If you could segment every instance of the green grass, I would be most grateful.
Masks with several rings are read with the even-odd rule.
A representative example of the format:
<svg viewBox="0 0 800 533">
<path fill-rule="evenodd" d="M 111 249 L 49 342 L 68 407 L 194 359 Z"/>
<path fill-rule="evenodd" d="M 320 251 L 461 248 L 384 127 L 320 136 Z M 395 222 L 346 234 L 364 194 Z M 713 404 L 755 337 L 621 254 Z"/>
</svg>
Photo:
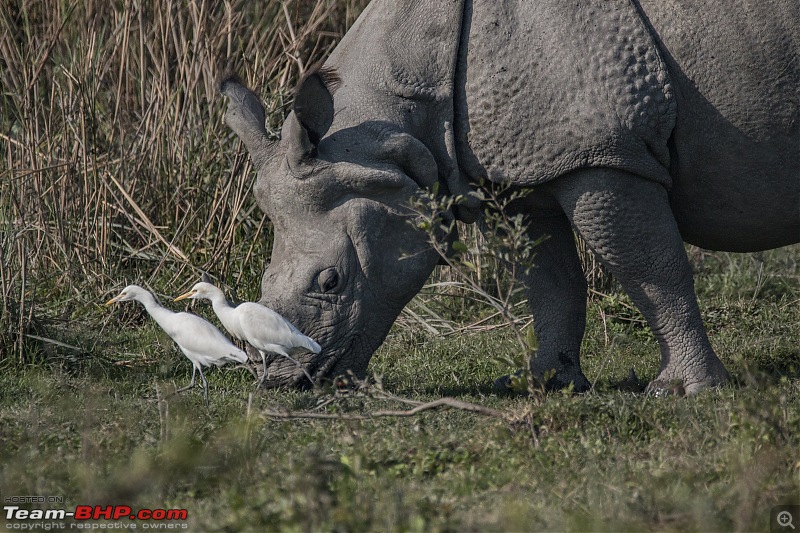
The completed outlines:
<svg viewBox="0 0 800 533">
<path fill-rule="evenodd" d="M 593 301 L 584 349 L 584 369 L 596 389 L 582 396 L 559 393 L 530 397 L 494 394 L 488 384 L 507 370 L 497 359 L 517 348 L 508 329 L 435 338 L 409 327 L 396 327 L 371 362 L 371 371 L 381 376 L 385 390 L 421 401 L 449 395 L 510 413 L 512 423 L 454 410 L 426 412 L 414 417 L 366 421 L 275 420 L 262 414 L 268 409 L 309 410 L 329 395 L 325 392 L 254 391 L 249 373 L 225 369 L 208 372 L 213 402 L 206 411 L 200 389 L 169 398 L 168 393 L 189 380 L 190 365 L 163 334 L 131 305 L 123 311 L 96 310 L 95 328 L 73 328 L 69 343 L 94 345 L 91 355 L 68 357 L 70 349 L 55 347 L 47 360 L 24 367 L 5 360 L 0 375 L 0 488 L 2 495 L 37 494 L 65 496 L 67 507 L 81 504 L 188 509 L 191 529 L 203 531 L 602 530 L 768 530 L 770 507 L 800 501 L 800 348 L 800 311 L 796 261 L 798 248 L 768 253 L 769 284 L 780 288 L 755 292 L 743 277 L 759 271 L 757 257 L 710 255 L 696 281 L 714 345 L 736 379 L 736 385 L 689 398 L 655 398 L 618 389 L 632 366 L 643 381 L 654 377 L 659 363 L 654 342 L 620 294 Z M 356 395 L 334 402 L 327 411 L 365 413 L 399 405 Z"/>
<path fill-rule="evenodd" d="M 282 421 L 265 416 L 267 409 L 309 410 L 327 397 L 325 392 L 255 391 L 249 373 L 224 369 L 209 372 L 213 403 L 205 409 L 200 389 L 173 398 L 167 395 L 190 380 L 190 364 L 135 304 L 108 310 L 99 304 L 130 281 L 174 295 L 197 279 L 199 269 L 211 270 L 241 298 L 255 299 L 272 232 L 249 192 L 255 175 L 240 144 L 222 121 L 223 104 L 214 91 L 214 80 L 228 59 L 264 99 L 271 131 L 277 131 L 297 76 L 329 51 L 367 0 L 287 0 L 283 2 L 40 2 L 0 2 L 0 156 L 5 164 L 0 169 L 0 496 L 45 495 L 65 497 L 65 506 L 119 504 L 139 508 L 186 508 L 194 531 L 715 530 L 767 530 L 770 507 L 797 501 L 800 490 L 800 251 L 798 247 L 752 255 L 689 253 L 697 270 L 697 290 L 713 345 L 736 380 L 731 387 L 690 398 L 654 398 L 619 390 L 631 367 L 645 381 L 658 373 L 658 347 L 625 296 L 612 292 L 591 302 L 582 364 L 595 389 L 581 397 L 560 393 L 524 397 L 492 393 L 491 380 L 512 370 L 500 362 L 513 356 L 518 345 L 508 330 L 462 332 L 448 337 L 427 335 L 420 324 L 404 315 L 370 364 L 388 391 L 420 401 L 448 395 L 508 412 L 512 422 L 456 411 L 426 412 L 412 418 L 367 421 Z M 429 326 L 468 324 L 490 313 L 453 291 L 456 299 L 429 292 L 411 305 Z M 385 401 L 355 396 L 330 404 L 328 411 L 366 413 L 391 406 Z M 589 277 L 608 284 L 587 255 Z M 461 238 L 477 238 L 470 229 Z"/>
</svg>

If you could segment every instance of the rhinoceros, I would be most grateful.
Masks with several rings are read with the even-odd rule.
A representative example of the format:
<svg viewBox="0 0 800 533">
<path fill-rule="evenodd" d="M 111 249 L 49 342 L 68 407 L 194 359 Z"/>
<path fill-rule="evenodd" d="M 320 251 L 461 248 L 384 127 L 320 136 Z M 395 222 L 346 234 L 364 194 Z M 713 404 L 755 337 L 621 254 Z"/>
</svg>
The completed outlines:
<svg viewBox="0 0 800 533">
<path fill-rule="evenodd" d="M 800 242 L 800 3 L 796 0 L 588 0 L 579 2 L 560 0 L 373 0 L 324 63 L 301 79 L 279 140 L 271 140 L 265 128 L 265 112 L 256 95 L 234 76 L 224 80 L 219 89 L 228 99 L 225 121 L 245 144 L 258 173 L 254 194 L 274 226 L 274 248 L 262 282 L 262 303 L 278 311 L 323 347 L 301 361 L 315 380 L 351 371 L 360 376 L 402 309 L 423 286 L 439 259 L 424 233 L 408 223 L 408 199 L 423 188 L 465 198 L 452 215 L 470 224 L 480 216 L 480 201 L 472 192 L 483 183 L 500 183 L 533 191 L 513 208 L 528 217 L 530 239 L 548 236 L 537 249 L 536 266 L 523 275 L 539 349 L 530 359 L 531 371 L 552 387 L 589 388 L 578 358 L 586 320 L 586 286 L 572 231 L 577 232 L 617 278 L 646 319 L 661 348 L 661 368 L 650 388 L 665 391 L 679 381 L 688 394 L 725 383 L 730 377 L 709 342 L 699 310 L 684 241 L 707 249 L 743 252 L 773 248 Z M 304 375 L 291 364 L 277 359 L 269 369 L 268 386 L 301 385 Z"/>
</svg>

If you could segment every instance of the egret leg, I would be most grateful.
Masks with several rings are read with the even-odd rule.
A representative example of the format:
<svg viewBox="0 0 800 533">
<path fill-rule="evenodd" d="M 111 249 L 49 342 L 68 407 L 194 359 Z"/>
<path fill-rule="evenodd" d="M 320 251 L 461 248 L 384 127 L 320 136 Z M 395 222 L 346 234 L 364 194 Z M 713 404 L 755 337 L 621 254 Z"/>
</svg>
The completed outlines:
<svg viewBox="0 0 800 533">
<path fill-rule="evenodd" d="M 258 350 L 262 358 L 262 362 L 263 370 L 262 374 L 257 384 L 257 388 L 261 388 L 267 376 L 267 357 L 265 352 Z"/>
<path fill-rule="evenodd" d="M 192 388 L 195 386 L 195 379 L 197 368 L 198 367 L 193 366 L 192 376 L 190 384 L 187 386 L 176 390 L 173 394 L 177 394 L 181 392 L 183 392 Z M 201 372 L 201 377 L 202 375 L 202 370 Z"/>
<path fill-rule="evenodd" d="M 256 380 L 258 377 L 257 373 L 250 364 L 241 364 L 232 368 L 233 370 L 240 369 L 244 369 L 251 373 Z"/>
<path fill-rule="evenodd" d="M 204 394 L 205 404 L 208 409 L 209 406 L 209 390 L 207 381 L 203 373 L 202 368 L 198 368 L 204 389 Z"/>
<path fill-rule="evenodd" d="M 305 369 L 301 363 L 292 357 L 284 351 L 282 352 L 277 352 L 281 355 L 285 357 L 296 365 L 303 373 L 307 377 L 313 388 L 314 381 L 310 375 Z"/>
<path fill-rule="evenodd" d="M 286 358 L 296 365 L 300 369 L 310 382 L 313 387 L 314 381 L 311 376 L 306 370 L 301 363 L 292 357 L 284 351 L 276 351 L 277 354 Z M 261 387 L 267 376 L 267 368 L 268 360 L 267 356 L 265 352 L 258 350 L 262 357 L 262 361 L 263 369 L 262 375 L 257 384 L 257 388 Z"/>
</svg>

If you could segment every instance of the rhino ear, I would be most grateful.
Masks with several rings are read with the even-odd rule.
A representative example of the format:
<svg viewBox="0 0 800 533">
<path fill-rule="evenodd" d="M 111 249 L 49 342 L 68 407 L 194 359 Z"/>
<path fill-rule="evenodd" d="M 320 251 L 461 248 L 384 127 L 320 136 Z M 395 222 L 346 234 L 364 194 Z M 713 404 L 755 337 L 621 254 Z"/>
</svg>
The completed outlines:
<svg viewBox="0 0 800 533">
<path fill-rule="evenodd" d="M 292 112 L 288 118 L 288 138 L 290 153 L 295 161 L 301 161 L 313 156 L 317 146 L 332 124 L 334 115 L 333 94 L 341 83 L 341 79 L 333 68 L 327 67 L 313 69 L 302 77 L 295 90 L 295 99 Z"/>
<path fill-rule="evenodd" d="M 232 71 L 228 71 L 217 81 L 217 88 L 220 93 L 228 98 L 228 104 L 225 114 L 225 121 L 229 126 L 245 144 L 257 168 L 261 167 L 271 152 L 273 143 L 269 141 L 265 127 L 265 110 L 256 94 L 245 86 L 242 80 Z"/>
</svg>

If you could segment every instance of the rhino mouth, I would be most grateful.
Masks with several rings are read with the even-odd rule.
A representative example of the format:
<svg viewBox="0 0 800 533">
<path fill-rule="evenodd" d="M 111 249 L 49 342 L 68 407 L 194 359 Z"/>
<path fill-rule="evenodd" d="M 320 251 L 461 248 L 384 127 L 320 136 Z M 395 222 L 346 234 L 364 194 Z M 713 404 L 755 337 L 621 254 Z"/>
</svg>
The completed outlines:
<svg viewBox="0 0 800 533">
<path fill-rule="evenodd" d="M 280 388 L 285 387 L 303 389 L 309 389 L 326 381 L 331 381 L 338 376 L 346 374 L 350 367 L 343 362 L 343 354 L 352 353 L 353 347 L 357 345 L 358 340 L 355 336 L 348 345 L 347 350 L 330 352 L 323 350 L 319 355 L 308 352 L 293 357 L 297 363 L 277 354 L 267 354 L 267 375 L 262 384 L 263 388 Z M 256 352 L 255 360 L 259 375 L 263 372 L 260 357 Z"/>
</svg>

